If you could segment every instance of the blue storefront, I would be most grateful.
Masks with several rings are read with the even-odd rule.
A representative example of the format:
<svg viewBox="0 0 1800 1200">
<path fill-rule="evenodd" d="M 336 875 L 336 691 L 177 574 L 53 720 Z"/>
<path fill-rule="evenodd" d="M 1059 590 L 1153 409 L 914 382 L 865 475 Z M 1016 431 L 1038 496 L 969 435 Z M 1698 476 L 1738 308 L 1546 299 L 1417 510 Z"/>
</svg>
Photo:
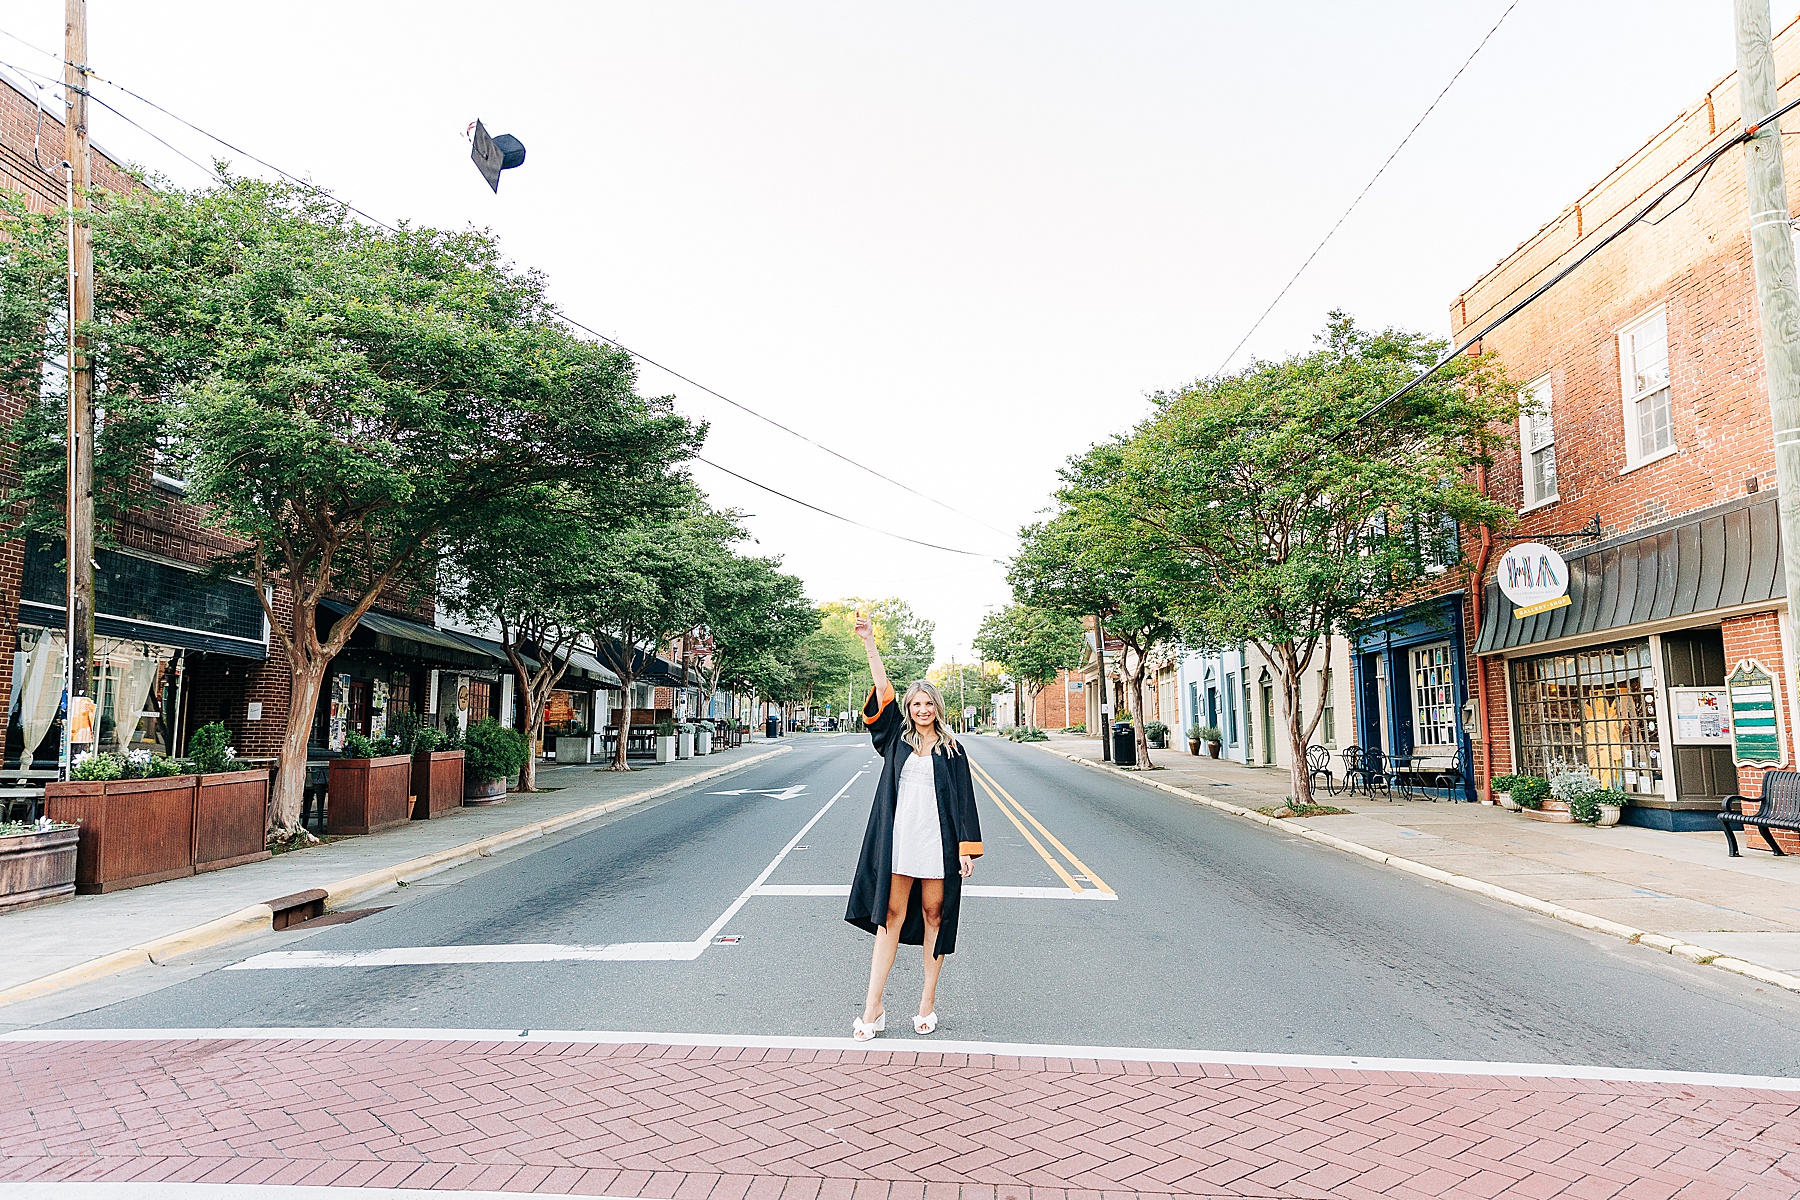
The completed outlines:
<svg viewBox="0 0 1800 1200">
<path fill-rule="evenodd" d="M 1421 778 L 1451 778 L 1453 798 L 1475 800 L 1472 748 L 1460 716 L 1469 697 L 1463 615 L 1464 593 L 1460 591 L 1400 609 L 1360 625 L 1351 634 L 1352 683 L 1356 710 L 1356 745 L 1378 749 Z"/>
</svg>

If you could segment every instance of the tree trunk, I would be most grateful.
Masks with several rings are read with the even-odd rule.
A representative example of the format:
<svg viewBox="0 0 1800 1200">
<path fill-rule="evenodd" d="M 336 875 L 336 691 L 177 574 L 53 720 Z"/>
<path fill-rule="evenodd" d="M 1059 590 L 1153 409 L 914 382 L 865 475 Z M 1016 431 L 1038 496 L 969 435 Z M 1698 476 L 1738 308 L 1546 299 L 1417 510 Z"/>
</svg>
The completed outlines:
<svg viewBox="0 0 1800 1200">
<path fill-rule="evenodd" d="M 525 793 L 537 792 L 537 739 L 542 713 L 542 703 L 535 693 L 529 674 L 521 667 L 515 666 L 515 680 L 519 687 L 524 728 L 523 732 L 527 745 L 527 755 L 520 776 L 519 791 Z"/>
<path fill-rule="evenodd" d="M 634 677 L 624 673 L 620 673 L 623 702 L 620 709 L 616 750 L 613 761 L 607 769 L 611 771 L 627 771 L 631 769 L 627 762 L 627 745 L 632 716 L 631 696 Z"/>
<path fill-rule="evenodd" d="M 1129 676 L 1135 722 L 1133 728 L 1137 750 L 1139 770 L 1149 770 L 1152 766 L 1147 738 L 1143 686 L 1145 668 L 1143 656 L 1139 655 L 1137 668 Z"/>
<path fill-rule="evenodd" d="M 286 840 L 299 832 L 301 811 L 304 795 L 308 742 L 329 658 L 318 654 L 292 665 L 288 721 L 284 734 L 275 785 L 268 836 L 272 840 Z"/>
<path fill-rule="evenodd" d="M 1289 641 L 1281 645 L 1277 664 L 1282 678 L 1284 713 L 1287 719 L 1290 748 L 1290 775 L 1294 807 L 1304 807 L 1314 803 L 1310 780 L 1310 772 L 1306 759 L 1311 729 L 1305 718 L 1301 689 L 1304 673 L 1312 658 L 1310 649 L 1303 663 L 1295 653 L 1293 643 Z"/>
</svg>

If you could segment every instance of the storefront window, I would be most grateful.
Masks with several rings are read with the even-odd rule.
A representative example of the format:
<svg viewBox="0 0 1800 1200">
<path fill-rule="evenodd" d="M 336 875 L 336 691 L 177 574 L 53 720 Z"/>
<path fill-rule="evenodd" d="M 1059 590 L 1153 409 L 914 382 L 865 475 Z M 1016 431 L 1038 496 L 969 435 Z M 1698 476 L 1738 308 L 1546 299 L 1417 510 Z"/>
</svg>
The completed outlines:
<svg viewBox="0 0 1800 1200">
<path fill-rule="evenodd" d="M 171 646 L 98 636 L 93 647 L 93 694 L 96 705 L 98 750 L 124 752 L 143 749 L 159 754 L 169 754 L 169 714 L 173 704 L 174 659 L 181 652 Z M 21 625 L 18 634 L 20 648 L 15 657 L 5 756 L 8 762 L 53 764 L 60 758 L 60 720 L 65 682 L 63 632 Z"/>
<path fill-rule="evenodd" d="M 1444 642 L 1412 650 L 1412 662 L 1415 747 L 1455 746 L 1457 719 L 1450 643 Z"/>
<path fill-rule="evenodd" d="M 1652 659 L 1648 640 L 1637 641 L 1515 661 L 1512 665 L 1521 771 L 1546 777 L 1560 769 L 1585 767 L 1607 786 L 1638 794 L 1660 794 L 1663 779 Z"/>
</svg>

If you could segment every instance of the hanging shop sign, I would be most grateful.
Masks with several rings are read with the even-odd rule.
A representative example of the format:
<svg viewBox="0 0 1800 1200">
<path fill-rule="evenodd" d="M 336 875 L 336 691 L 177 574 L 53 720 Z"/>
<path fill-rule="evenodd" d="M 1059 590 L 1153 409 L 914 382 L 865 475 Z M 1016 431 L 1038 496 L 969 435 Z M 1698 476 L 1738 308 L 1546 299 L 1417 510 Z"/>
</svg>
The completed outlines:
<svg viewBox="0 0 1800 1200">
<path fill-rule="evenodd" d="M 1785 739 L 1778 686 L 1771 673 L 1755 658 L 1739 661 L 1727 679 L 1734 764 L 1763 767 L 1780 766 L 1785 763 Z"/>
<path fill-rule="evenodd" d="M 1667 689 L 1674 715 L 1673 744 L 1692 746 L 1723 746 L 1732 744 L 1733 729 L 1730 717 L 1730 696 L 1726 688 L 1678 687 Z"/>
<path fill-rule="evenodd" d="M 1496 579 L 1503 594 L 1515 604 L 1515 619 L 1521 619 L 1569 605 L 1569 572 L 1565 559 L 1555 550 L 1541 543 L 1529 542 L 1512 547 L 1499 560 Z"/>
</svg>

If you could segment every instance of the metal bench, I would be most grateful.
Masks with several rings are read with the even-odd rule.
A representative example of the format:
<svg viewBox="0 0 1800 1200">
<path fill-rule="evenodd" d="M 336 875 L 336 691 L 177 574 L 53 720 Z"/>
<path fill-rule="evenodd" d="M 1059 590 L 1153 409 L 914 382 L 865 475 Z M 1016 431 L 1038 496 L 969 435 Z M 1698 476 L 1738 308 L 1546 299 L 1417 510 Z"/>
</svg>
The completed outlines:
<svg viewBox="0 0 1800 1200">
<path fill-rule="evenodd" d="M 1740 830 L 1755 826 L 1771 852 L 1779 856 L 1785 854 L 1773 837 L 1771 829 L 1783 829 L 1800 833 L 1800 771 L 1770 770 L 1763 775 L 1760 798 L 1749 798 L 1739 795 L 1726 796 L 1719 819 L 1728 841 L 1729 857 L 1741 856 L 1733 825 Z M 1746 814 L 1743 807 L 1746 800 L 1755 800 L 1759 806 L 1756 814 Z"/>
</svg>

